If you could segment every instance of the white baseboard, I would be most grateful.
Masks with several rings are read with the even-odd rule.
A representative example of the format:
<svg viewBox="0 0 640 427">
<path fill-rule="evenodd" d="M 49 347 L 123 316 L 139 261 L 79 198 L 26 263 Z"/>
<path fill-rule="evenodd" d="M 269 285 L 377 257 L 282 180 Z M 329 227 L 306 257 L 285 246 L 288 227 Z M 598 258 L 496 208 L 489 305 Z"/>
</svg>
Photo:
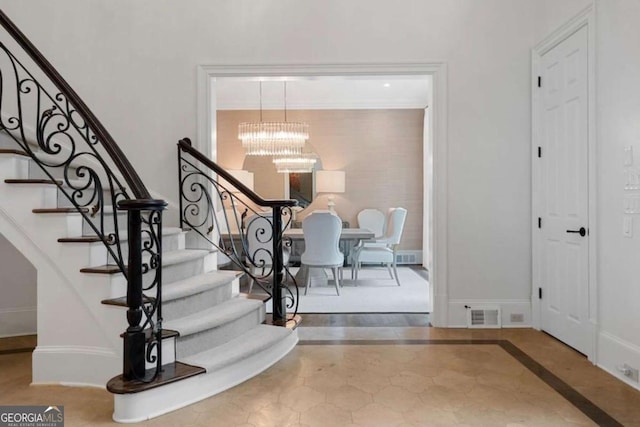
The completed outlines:
<svg viewBox="0 0 640 427">
<path fill-rule="evenodd" d="M 8 308 L 0 309 L 0 338 L 19 336 L 36 334 L 37 330 L 37 307 L 21 307 L 19 308 Z"/>
<path fill-rule="evenodd" d="M 619 369 L 621 365 L 626 364 L 636 369 L 640 369 L 640 347 L 602 330 L 599 334 L 597 357 L 597 366 L 634 388 L 640 390 L 640 384 L 625 377 Z"/>
<path fill-rule="evenodd" d="M 501 312 L 501 320 L 502 328 L 530 328 L 532 323 L 531 316 L 531 303 L 528 299 L 520 300 L 491 300 L 467 299 L 463 300 L 451 299 L 448 303 L 448 311 L 447 327 L 454 328 L 467 328 L 467 307 L 472 307 L 476 306 L 480 307 L 495 306 L 500 308 Z M 522 315 L 523 322 L 515 322 L 511 320 L 511 315 Z"/>
<path fill-rule="evenodd" d="M 34 349 L 32 362 L 33 366 L 32 379 L 32 384 L 56 384 L 90 386 L 104 388 L 109 379 L 121 373 L 122 369 L 122 355 L 116 355 L 111 349 L 95 347 L 65 346 L 38 346 Z"/>
</svg>

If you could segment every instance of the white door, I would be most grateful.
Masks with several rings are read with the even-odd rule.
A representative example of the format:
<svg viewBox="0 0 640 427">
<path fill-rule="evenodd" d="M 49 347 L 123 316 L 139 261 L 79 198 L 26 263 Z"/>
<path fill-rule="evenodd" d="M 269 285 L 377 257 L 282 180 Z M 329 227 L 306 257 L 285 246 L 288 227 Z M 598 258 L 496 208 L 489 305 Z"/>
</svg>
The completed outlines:
<svg viewBox="0 0 640 427">
<path fill-rule="evenodd" d="M 541 165 L 541 221 L 539 225 L 542 236 L 540 248 L 541 328 L 584 354 L 588 354 L 590 342 L 588 320 L 589 306 L 588 295 L 589 274 L 588 255 L 588 93 L 587 28 L 584 26 L 542 56 L 540 85 L 541 95 L 540 129 L 541 145 L 539 154 Z"/>
</svg>

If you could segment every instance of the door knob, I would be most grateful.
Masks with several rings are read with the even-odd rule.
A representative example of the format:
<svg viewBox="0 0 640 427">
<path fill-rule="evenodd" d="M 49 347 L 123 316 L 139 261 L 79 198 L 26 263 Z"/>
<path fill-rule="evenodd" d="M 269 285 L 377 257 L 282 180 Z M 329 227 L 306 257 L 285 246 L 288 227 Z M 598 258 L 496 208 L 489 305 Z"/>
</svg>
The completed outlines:
<svg viewBox="0 0 640 427">
<path fill-rule="evenodd" d="M 582 227 L 578 230 L 568 230 L 565 232 L 570 233 L 576 233 L 580 234 L 580 236 L 584 237 L 586 234 L 586 229 L 583 227 Z"/>
</svg>

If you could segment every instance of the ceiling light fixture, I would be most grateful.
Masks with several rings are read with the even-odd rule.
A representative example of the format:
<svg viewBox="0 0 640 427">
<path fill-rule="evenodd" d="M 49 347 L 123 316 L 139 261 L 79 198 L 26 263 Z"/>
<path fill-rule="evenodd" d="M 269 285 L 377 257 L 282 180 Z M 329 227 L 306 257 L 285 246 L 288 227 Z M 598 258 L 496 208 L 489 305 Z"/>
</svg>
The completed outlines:
<svg viewBox="0 0 640 427">
<path fill-rule="evenodd" d="M 313 170 L 317 161 L 318 156 L 314 153 L 302 153 L 300 154 L 273 158 L 273 162 L 278 173 L 311 173 Z"/>
<path fill-rule="evenodd" d="M 246 155 L 257 156 L 278 156 L 297 155 L 301 154 L 306 141 L 309 137 L 308 130 L 308 124 L 303 122 L 287 122 L 286 91 L 286 80 L 284 83 L 284 121 L 280 122 L 263 122 L 262 115 L 262 81 L 259 85 L 260 89 L 260 122 L 244 122 L 239 124 L 238 131 L 238 138 L 242 141 L 242 145 L 246 151 Z"/>
</svg>

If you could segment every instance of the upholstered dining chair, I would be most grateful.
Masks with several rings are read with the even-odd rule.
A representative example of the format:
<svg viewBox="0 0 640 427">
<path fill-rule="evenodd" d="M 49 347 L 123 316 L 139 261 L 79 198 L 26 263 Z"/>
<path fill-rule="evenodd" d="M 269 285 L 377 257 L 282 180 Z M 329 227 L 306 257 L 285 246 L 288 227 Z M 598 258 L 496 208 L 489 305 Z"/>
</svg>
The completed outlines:
<svg viewBox="0 0 640 427">
<path fill-rule="evenodd" d="M 246 246 L 245 263 L 250 270 L 252 274 L 257 274 L 264 275 L 268 270 L 272 268 L 273 260 L 273 246 L 272 213 L 267 213 L 260 214 L 253 214 L 245 220 L 246 228 Z M 289 248 L 283 245 L 283 267 L 288 264 L 290 256 L 290 252 Z M 250 278 L 249 293 L 251 293 L 254 284 L 254 280 Z"/>
<path fill-rule="evenodd" d="M 331 268 L 333 275 L 337 294 L 340 295 L 340 290 L 344 257 L 339 248 L 339 242 L 342 225 L 340 218 L 336 215 L 328 212 L 314 212 L 303 220 L 302 224 L 305 246 L 305 250 L 301 256 L 301 268 L 305 269 L 304 273 L 305 279 L 305 295 L 307 294 L 311 279 L 310 270 L 313 268 Z"/>
<path fill-rule="evenodd" d="M 365 243 L 357 248 L 352 257 L 352 274 L 354 279 L 358 281 L 358 273 L 363 264 L 386 264 L 387 268 L 392 279 L 395 279 L 398 285 L 400 285 L 397 269 L 396 257 L 398 248 L 401 238 L 407 214 L 407 210 L 399 207 L 390 209 L 386 229 L 385 236 L 374 243 Z"/>
<path fill-rule="evenodd" d="M 386 218 L 384 213 L 378 209 L 374 209 L 368 208 L 360 211 L 357 215 L 358 227 L 360 228 L 367 229 L 374 233 L 374 239 L 381 239 L 384 235 L 386 222 Z"/>
<path fill-rule="evenodd" d="M 358 227 L 363 229 L 367 229 L 374 233 L 374 238 L 360 241 L 350 252 L 349 261 L 351 265 L 351 279 L 354 279 L 355 267 L 357 263 L 356 259 L 357 253 L 360 248 L 373 242 L 377 242 L 384 238 L 384 234 L 386 229 L 386 225 L 388 215 L 377 209 L 368 208 L 360 211 L 357 215 Z"/>
</svg>

